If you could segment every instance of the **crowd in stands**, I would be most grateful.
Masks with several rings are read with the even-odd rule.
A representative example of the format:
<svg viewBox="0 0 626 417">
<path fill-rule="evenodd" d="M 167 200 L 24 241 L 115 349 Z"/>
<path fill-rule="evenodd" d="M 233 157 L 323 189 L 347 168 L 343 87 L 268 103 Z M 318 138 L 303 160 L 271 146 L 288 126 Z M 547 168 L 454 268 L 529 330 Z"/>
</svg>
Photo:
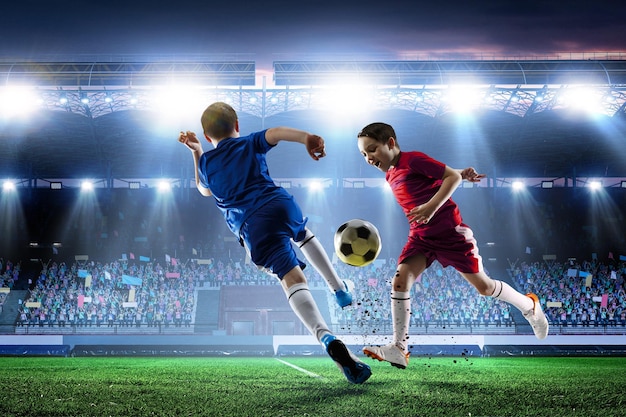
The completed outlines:
<svg viewBox="0 0 626 417">
<path fill-rule="evenodd" d="M 10 260 L 5 260 L 4 258 L 0 258 L 0 289 L 6 289 L 11 290 L 14 286 L 16 282 L 19 278 L 20 270 L 20 264 L 15 264 Z M 3 291 L 0 291 L 0 314 L 3 310 L 3 306 L 7 296 L 7 292 Z"/>
<path fill-rule="evenodd" d="M 34 326 L 189 326 L 193 320 L 194 288 L 215 288 L 226 285 L 277 285 L 276 279 L 260 271 L 252 263 L 217 260 L 211 263 L 201 264 L 191 261 L 176 265 L 147 262 L 116 261 L 104 264 L 96 262 L 78 263 L 69 266 L 64 263 L 45 264 L 29 297 L 21 308 L 18 324 Z M 477 296 L 454 270 L 433 265 L 418 281 L 413 299 L 413 324 L 417 326 L 446 326 L 511 325 L 508 306 L 499 301 Z M 341 264 L 337 265 L 338 272 L 345 279 L 355 283 L 354 294 L 356 302 L 353 308 L 341 310 L 335 308 L 333 294 L 327 291 L 335 322 L 344 326 L 357 323 L 362 328 L 385 328 L 390 326 L 389 281 L 395 268 L 394 262 L 378 262 L 363 268 L 356 268 Z M 312 288 L 328 289 L 316 271 L 308 267 L 307 275 Z M 124 280 L 124 276 L 141 279 L 140 285 L 132 285 Z"/>
<path fill-rule="evenodd" d="M 244 259 L 245 253 L 215 209 L 198 193 L 180 189 L 179 198 L 166 201 L 154 199 L 154 192 L 146 188 L 130 192 L 121 189 L 97 194 L 97 210 L 86 210 L 88 216 L 75 216 L 72 190 L 58 190 L 64 193 L 53 205 L 46 193 L 31 193 L 23 203 L 24 219 L 8 219 L 15 229 L 30 233 L 16 233 L 23 243 L 31 238 L 41 241 L 55 241 L 59 225 L 71 220 L 68 235 L 56 253 L 49 247 L 53 261 L 42 265 L 40 276 L 30 284 L 31 293 L 21 306 L 17 323 L 32 326 L 84 325 L 108 326 L 114 323 L 125 326 L 189 325 L 203 318 L 194 317 L 195 308 L 194 289 L 214 289 L 224 285 L 277 285 L 275 278 L 262 273 Z M 515 242 L 535 253 L 556 253 L 563 259 L 563 254 L 608 253 L 603 247 L 625 247 L 626 236 L 617 225 L 623 224 L 623 214 L 618 210 L 609 212 L 616 222 L 588 222 L 596 208 L 579 188 L 556 188 L 547 193 L 542 189 L 529 187 L 526 192 L 530 199 L 512 198 L 506 188 L 479 187 L 455 192 L 455 201 L 464 207 L 466 222 L 481 232 L 481 241 Z M 493 278 L 508 280 L 521 292 L 533 291 L 539 295 L 552 324 L 583 327 L 625 325 L 624 262 L 590 261 L 574 265 L 569 262 L 530 262 L 511 267 L 511 277 L 498 275 Z M 374 213 L 369 209 L 373 194 L 347 188 L 333 196 L 333 207 L 350 207 L 350 216 L 369 215 L 373 223 L 384 225 L 380 230 L 385 242 L 380 260 L 362 269 L 337 263 L 338 275 L 355 283 L 355 307 L 338 310 L 331 293 L 327 291 L 332 321 L 341 326 L 389 329 L 391 325 L 389 298 L 391 278 L 395 271 L 395 261 L 385 259 L 400 251 L 386 235 L 408 225 L 401 215 L 395 224 L 387 224 L 388 212 Z M 435 264 L 421 276 L 412 293 L 412 326 L 510 326 L 517 316 L 509 305 L 480 295 L 453 270 Z M 306 187 L 293 187 L 290 192 L 303 201 L 304 212 L 325 214 L 311 223 L 325 247 L 332 247 L 332 236 L 345 211 L 325 209 L 308 196 Z M 149 253 L 153 250 L 172 254 L 183 261 L 175 265 L 161 257 L 158 261 L 118 260 L 120 247 L 126 252 Z M 11 289 L 18 279 L 19 265 L 0 258 L 0 286 Z M 61 257 L 75 256 L 71 249 L 100 261 L 63 264 Z M 626 196 L 619 188 L 610 187 L 605 190 L 612 198 L 615 207 L 623 207 Z M 328 288 L 310 265 L 304 272 L 313 288 Z M 172 213 L 201 212 L 216 214 L 187 222 L 184 217 Z M 593 277 L 589 286 L 581 285 L 585 278 L 569 276 L 570 269 L 587 272 Z M 124 275 L 142 279 L 141 286 L 124 283 Z M 212 258 L 214 262 L 199 264 L 188 258 Z M 181 278 L 168 278 L 167 273 L 177 273 Z M 83 271 L 92 278 L 88 286 Z M 0 307 L 7 294 L 0 293 Z M 30 258 L 42 256 L 43 248 Z M 17 246 L 14 241 L 7 242 L 9 247 Z M 7 255 L 0 245 L 0 255 Z M 589 213 L 575 216 L 570 213 Z"/>
<path fill-rule="evenodd" d="M 41 326 L 159 326 L 172 327 L 191 326 L 195 321 L 195 289 L 216 289 L 225 285 L 277 285 L 276 279 L 260 271 L 251 262 L 230 260 L 226 258 L 200 264 L 194 260 L 169 262 L 117 260 L 106 263 L 90 261 L 69 265 L 53 262 L 42 264 L 41 272 L 19 314 L 18 325 Z M 510 276 L 513 285 L 520 291 L 537 293 L 552 325 L 571 326 L 626 326 L 625 262 L 610 265 L 596 261 L 586 261 L 581 263 L 546 261 L 511 265 Z M 418 278 L 412 293 L 412 325 L 420 327 L 461 328 L 486 326 L 491 327 L 511 327 L 514 321 L 510 305 L 495 299 L 481 296 L 453 268 L 444 268 L 436 262 Z M 326 290 L 333 323 L 347 332 L 391 332 L 390 283 L 396 267 L 394 260 L 380 260 L 360 269 L 337 262 L 336 267 L 341 278 L 354 282 L 355 303 L 351 308 L 339 309 L 320 275 L 311 267 L 305 269 L 311 287 Z M 2 279 L 7 286 L 17 277 L 16 266 L 6 264 Z M 493 277 L 505 280 L 509 277 Z"/>
<path fill-rule="evenodd" d="M 543 305 L 549 305 L 553 306 L 546 309 L 547 318 L 553 325 L 593 327 L 604 326 L 626 326 L 626 290 L 624 286 L 624 279 L 626 275 L 626 262 L 601 263 L 595 260 L 580 262 L 571 261 L 562 263 L 547 261 L 521 264 L 512 268 L 512 276 L 517 286 L 522 290 L 533 289 L 538 295 Z"/>
<path fill-rule="evenodd" d="M 20 264 L 15 264 L 10 260 L 5 260 L 2 258 L 0 258 L 0 288 L 7 288 L 11 289 L 19 278 L 20 270 Z"/>
<path fill-rule="evenodd" d="M 144 326 L 173 326 L 178 327 L 191 325 L 194 306 L 194 284 L 191 273 L 185 277 L 171 278 L 167 276 L 167 269 L 159 264 L 147 263 L 131 263 L 127 261 L 115 261 L 108 263 L 88 262 L 84 264 L 76 263 L 70 266 L 63 263 L 44 264 L 41 272 L 29 297 L 20 309 L 18 325 L 52 326 Z"/>
<path fill-rule="evenodd" d="M 508 304 L 488 297 L 483 297 L 452 268 L 443 268 L 439 263 L 435 263 L 418 278 L 411 295 L 411 305 L 412 311 L 411 326 L 449 328 L 491 326 L 499 327 L 504 326 L 508 327 L 513 325 Z M 354 308 L 339 310 L 335 309 L 341 325 L 350 332 L 366 331 L 387 332 L 391 331 L 391 311 L 389 295 L 391 290 L 391 279 L 396 269 L 395 261 L 391 260 L 381 265 L 371 264 L 363 268 L 355 268 L 342 265 L 337 266 L 341 276 L 355 282 L 355 299 L 359 301 Z M 336 303 L 330 303 L 334 308 Z"/>
<path fill-rule="evenodd" d="M 0 315 L 3 311 L 4 301 L 6 300 L 7 294 L 6 292 L 0 292 Z"/>
</svg>

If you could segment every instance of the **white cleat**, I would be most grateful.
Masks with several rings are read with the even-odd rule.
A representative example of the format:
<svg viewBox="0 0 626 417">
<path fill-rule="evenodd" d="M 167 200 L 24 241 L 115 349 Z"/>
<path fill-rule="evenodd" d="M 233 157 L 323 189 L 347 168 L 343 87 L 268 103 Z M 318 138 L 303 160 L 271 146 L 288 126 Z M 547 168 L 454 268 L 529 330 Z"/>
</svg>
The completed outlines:
<svg viewBox="0 0 626 417">
<path fill-rule="evenodd" d="M 548 334 L 549 330 L 549 324 L 545 315 L 542 309 L 537 296 L 533 292 L 525 295 L 530 298 L 533 302 L 533 308 L 525 313 L 523 314 L 530 324 L 536 337 L 541 340 L 546 338 Z"/>
<path fill-rule="evenodd" d="M 394 344 L 389 344 L 384 346 L 368 346 L 363 349 L 363 353 L 370 358 L 382 361 L 387 361 L 393 366 L 404 370 L 408 365 L 410 353 L 403 352 L 399 347 Z"/>
</svg>

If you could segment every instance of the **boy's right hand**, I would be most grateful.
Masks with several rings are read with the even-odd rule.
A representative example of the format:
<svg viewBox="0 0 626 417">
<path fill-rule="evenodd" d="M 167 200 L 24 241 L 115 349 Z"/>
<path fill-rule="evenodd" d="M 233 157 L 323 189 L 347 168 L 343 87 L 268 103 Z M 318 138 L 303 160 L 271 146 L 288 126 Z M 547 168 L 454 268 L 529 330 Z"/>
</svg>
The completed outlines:
<svg viewBox="0 0 626 417">
<path fill-rule="evenodd" d="M 201 144 L 194 132 L 190 131 L 184 132 L 180 131 L 178 141 L 183 144 L 192 151 L 196 151 L 201 153 L 203 152 Z"/>
<path fill-rule="evenodd" d="M 326 156 L 324 140 L 320 136 L 311 134 L 307 134 L 305 141 L 305 145 L 307 150 L 309 154 L 314 160 L 318 160 L 323 157 Z"/>
</svg>

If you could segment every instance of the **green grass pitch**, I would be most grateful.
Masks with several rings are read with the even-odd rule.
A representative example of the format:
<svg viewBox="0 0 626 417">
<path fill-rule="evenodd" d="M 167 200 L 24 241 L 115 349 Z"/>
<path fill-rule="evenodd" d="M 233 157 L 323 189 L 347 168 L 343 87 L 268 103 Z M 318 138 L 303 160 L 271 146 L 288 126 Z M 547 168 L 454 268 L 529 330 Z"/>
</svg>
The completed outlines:
<svg viewBox="0 0 626 417">
<path fill-rule="evenodd" d="M 364 385 L 353 385 L 347 382 L 331 360 L 325 357 L 269 357 L 145 358 L 112 357 L 78 358 L 0 357 L 0 415 L 5 416 L 238 416 L 271 417 L 290 416 L 386 416 L 438 416 L 471 417 L 488 416 L 535 417 L 572 416 L 597 417 L 626 416 L 626 357 L 538 357 L 476 358 L 462 357 L 413 357 L 408 368 L 403 370 L 365 358 L 372 367 L 373 375 Z"/>
</svg>

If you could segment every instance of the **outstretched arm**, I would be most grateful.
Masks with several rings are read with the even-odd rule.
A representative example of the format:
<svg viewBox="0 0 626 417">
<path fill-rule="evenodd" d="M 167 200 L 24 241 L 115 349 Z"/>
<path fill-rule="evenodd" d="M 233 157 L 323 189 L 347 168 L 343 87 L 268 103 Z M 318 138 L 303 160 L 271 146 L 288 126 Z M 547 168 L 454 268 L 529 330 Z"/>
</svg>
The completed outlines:
<svg viewBox="0 0 626 417">
<path fill-rule="evenodd" d="M 203 149 L 201 144 L 194 132 L 188 131 L 186 132 L 180 132 L 178 140 L 186 146 L 192 152 L 192 156 L 194 163 L 195 180 L 196 186 L 198 190 L 202 195 L 207 197 L 212 195 L 210 189 L 206 188 L 201 184 L 199 176 L 198 166 L 199 158 L 203 153 Z"/>
<path fill-rule="evenodd" d="M 282 140 L 292 142 L 296 142 L 304 144 L 309 154 L 315 161 L 325 156 L 324 141 L 320 136 L 312 134 L 302 130 L 286 127 L 275 127 L 267 130 L 265 136 L 266 141 L 271 145 L 275 145 Z"/>
</svg>

